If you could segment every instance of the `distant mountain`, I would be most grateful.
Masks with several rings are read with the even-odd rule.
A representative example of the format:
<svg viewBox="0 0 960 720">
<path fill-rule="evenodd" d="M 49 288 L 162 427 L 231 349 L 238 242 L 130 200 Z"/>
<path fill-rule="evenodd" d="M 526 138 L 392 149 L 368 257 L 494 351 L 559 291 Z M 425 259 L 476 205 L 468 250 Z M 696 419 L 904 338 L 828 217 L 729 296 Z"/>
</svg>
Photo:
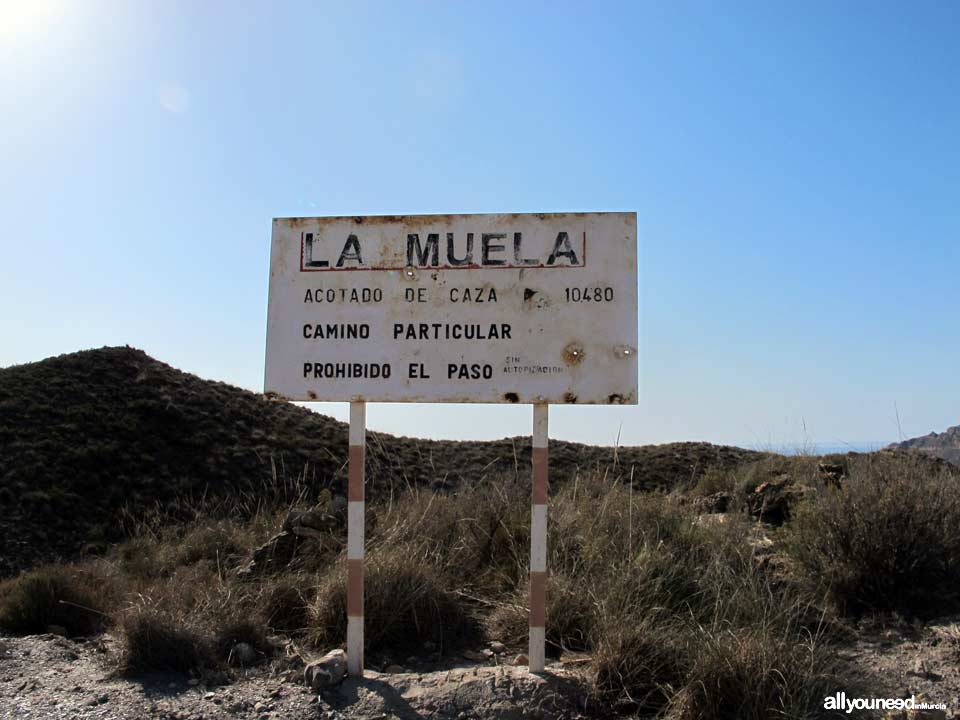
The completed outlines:
<svg viewBox="0 0 960 720">
<path fill-rule="evenodd" d="M 891 448 L 914 450 L 945 459 L 960 466 L 960 425 L 949 428 L 941 433 L 932 432 L 927 435 L 892 444 Z"/>
<path fill-rule="evenodd" d="M 294 501 L 302 491 L 314 498 L 322 487 L 345 495 L 347 448 L 347 425 L 291 403 L 266 400 L 262 395 L 181 372 L 131 347 L 106 347 L 0 369 L 0 577 L 45 560 L 99 551 L 123 536 L 125 528 L 152 512 L 187 514 L 199 498 L 245 501 L 254 507 L 268 485 L 274 497 L 278 487 Z M 520 437 L 487 442 L 429 441 L 368 432 L 367 493 L 372 498 L 421 484 L 446 489 L 493 474 L 530 474 L 530 438 Z M 663 487 L 696 480 L 709 466 L 729 467 L 765 455 L 751 450 L 693 442 L 615 449 L 552 440 L 550 447 L 551 482 L 562 482 L 580 472 L 612 469 L 644 488 Z"/>
</svg>

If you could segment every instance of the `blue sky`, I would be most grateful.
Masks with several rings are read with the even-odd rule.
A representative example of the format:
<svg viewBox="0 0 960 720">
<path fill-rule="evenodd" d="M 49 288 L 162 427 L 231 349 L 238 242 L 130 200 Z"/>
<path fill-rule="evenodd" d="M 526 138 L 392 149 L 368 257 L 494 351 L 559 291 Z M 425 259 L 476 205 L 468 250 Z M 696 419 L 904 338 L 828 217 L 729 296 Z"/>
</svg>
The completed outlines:
<svg viewBox="0 0 960 720">
<path fill-rule="evenodd" d="M 270 224 L 272 216 L 534 211 L 636 210 L 641 264 L 640 405 L 615 408 L 557 407 L 551 413 L 551 436 L 590 442 L 634 444 L 694 439 L 769 446 L 895 440 L 901 432 L 908 437 L 960 423 L 960 282 L 960 43 L 960 5 L 951 2 L 519 3 L 36 2 L 0 4 L 0 366 L 106 344 L 132 344 L 177 367 L 259 391 L 262 387 Z M 367 423 L 377 429 L 418 436 L 490 438 L 529 432 L 529 407 L 372 405 Z M 345 419 L 346 406 L 317 406 Z"/>
</svg>

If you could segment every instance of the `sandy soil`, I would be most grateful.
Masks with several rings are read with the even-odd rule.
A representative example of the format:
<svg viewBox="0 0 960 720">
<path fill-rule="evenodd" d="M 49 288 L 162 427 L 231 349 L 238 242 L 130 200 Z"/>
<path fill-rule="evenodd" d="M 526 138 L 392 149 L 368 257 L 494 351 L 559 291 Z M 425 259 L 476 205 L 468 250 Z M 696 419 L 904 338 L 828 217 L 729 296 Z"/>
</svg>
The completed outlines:
<svg viewBox="0 0 960 720">
<path fill-rule="evenodd" d="M 349 679 L 318 696 L 303 684 L 300 670 L 285 669 L 283 663 L 244 671 L 232 684 L 211 688 L 179 674 L 155 674 L 132 681 L 116 676 L 113 665 L 114 652 L 109 639 L 71 640 L 51 634 L 18 638 L 0 638 L 0 718 L 24 720 L 62 718 L 200 720 L 231 718 L 266 720 L 303 720 L 308 719 L 353 720 L 432 718 L 440 719 L 533 718 L 553 719 L 582 717 L 580 709 L 584 701 L 576 669 L 555 662 L 541 678 L 520 667 L 472 664 L 432 672 L 387 674 L 368 671 L 362 681 Z"/>
</svg>

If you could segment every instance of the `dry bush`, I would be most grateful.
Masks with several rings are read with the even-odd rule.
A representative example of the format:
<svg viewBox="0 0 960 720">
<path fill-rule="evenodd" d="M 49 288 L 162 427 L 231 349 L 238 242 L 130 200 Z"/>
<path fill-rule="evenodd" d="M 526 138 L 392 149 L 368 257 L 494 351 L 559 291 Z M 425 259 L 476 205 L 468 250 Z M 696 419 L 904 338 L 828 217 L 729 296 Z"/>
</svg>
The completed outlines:
<svg viewBox="0 0 960 720">
<path fill-rule="evenodd" d="M 955 611 L 960 604 L 960 472 L 916 457 L 875 455 L 851 461 L 848 476 L 839 490 L 832 489 L 817 494 L 800 508 L 785 532 L 785 547 L 812 591 L 826 590 L 841 611 L 851 616 L 874 611 L 895 611 L 908 616 L 930 616 Z"/>
<path fill-rule="evenodd" d="M 216 628 L 213 639 L 213 647 L 218 658 L 232 665 L 241 665 L 245 662 L 235 655 L 235 646 L 241 643 L 251 646 L 260 659 L 268 657 L 272 654 L 273 649 L 267 638 L 266 629 L 264 625 L 255 619 L 229 618 Z"/>
<path fill-rule="evenodd" d="M 93 567 L 82 569 L 72 566 L 59 566 L 51 565 L 27 572 L 0 585 L 0 628 L 9 633 L 20 635 L 44 633 L 51 624 L 63 627 L 70 636 L 92 635 L 100 631 L 108 621 L 109 602 L 114 594 L 109 578 L 96 573 Z"/>
<path fill-rule="evenodd" d="M 581 651 L 589 647 L 596 616 L 593 595 L 585 589 L 579 580 L 555 573 L 548 577 L 546 593 L 547 604 L 546 623 L 546 651 L 548 655 L 559 656 L 564 651 Z M 525 647 L 528 639 L 529 613 L 527 588 L 523 586 L 509 601 L 500 601 L 486 619 L 485 625 L 488 636 L 513 647 Z"/>
<path fill-rule="evenodd" d="M 807 700 L 823 677 L 803 674 L 800 659 L 819 653 L 824 639 L 818 635 L 819 607 L 802 607 L 791 598 L 796 589 L 786 581 L 771 582 L 748 541 L 753 528 L 747 517 L 727 515 L 722 523 L 705 525 L 673 495 L 636 492 L 620 480 L 600 473 L 587 473 L 553 486 L 549 513 L 547 651 L 584 650 L 593 654 L 591 700 L 602 715 L 623 710 L 683 719 L 716 717 L 723 704 L 756 699 L 755 705 L 741 705 L 746 717 L 780 693 L 795 717 L 816 716 Z M 346 632 L 346 572 L 340 528 L 330 534 L 323 561 L 310 566 L 299 561 L 274 574 L 238 580 L 234 568 L 272 529 L 264 514 L 245 522 L 196 515 L 186 526 L 150 528 L 106 558 L 100 568 L 133 604 L 118 615 L 126 672 L 223 670 L 237 642 L 247 642 L 264 655 L 271 653 L 267 632 L 294 634 L 322 649 L 343 644 Z M 484 625 L 490 635 L 517 647 L 526 645 L 530 516 L 529 484 L 512 477 L 493 477 L 453 493 L 414 489 L 368 505 L 365 575 L 365 637 L 369 653 L 417 653 L 428 640 L 445 650 L 480 642 Z M 838 677 L 825 665 L 822 676 Z"/>
<path fill-rule="evenodd" d="M 529 552 L 530 512 L 529 486 L 508 477 L 500 477 L 463 488 L 454 495 L 415 489 L 395 500 L 372 506 L 370 546 L 383 547 L 410 544 L 417 546 L 434 569 L 460 588 L 477 590 L 486 596 L 508 593 L 526 579 L 524 562 Z"/>
<path fill-rule="evenodd" d="M 814 718 L 829 715 L 823 708 L 823 698 L 837 692 L 840 674 L 835 662 L 822 644 L 814 641 L 807 643 L 799 642 L 794 628 L 766 628 L 762 626 L 735 629 L 699 629 L 686 638 L 690 663 L 683 686 L 670 700 L 666 716 L 671 720 L 724 720 L 731 717 L 740 720 L 765 720 L 776 717 L 795 718 Z M 856 694 L 856 689 L 846 677 L 841 687 Z"/>
<path fill-rule="evenodd" d="M 798 659 L 823 654 L 829 626 L 819 609 L 791 600 L 791 586 L 771 583 L 748 542 L 752 525 L 744 516 L 727 516 L 721 524 L 704 525 L 672 496 L 631 494 L 630 489 L 595 476 L 580 485 L 560 488 L 551 507 L 551 564 L 573 580 L 581 598 L 589 598 L 591 620 L 582 621 L 589 630 L 587 644 L 593 653 L 593 700 L 606 712 L 618 710 L 659 715 L 671 710 L 678 718 L 741 717 L 736 713 L 722 715 L 739 696 L 763 704 L 780 692 L 796 718 L 822 715 L 823 682 L 849 687 L 831 667 L 822 664 L 819 672 L 804 670 Z M 731 637 L 742 640 L 736 653 L 723 642 Z M 751 705 L 743 704 L 744 717 L 750 717 Z M 782 675 L 788 686 L 776 685 Z M 719 654 L 724 649 L 734 654 L 724 657 Z M 690 709 L 698 704 L 699 717 Z M 767 717 L 758 710 L 754 717 Z"/>
<path fill-rule="evenodd" d="M 297 635 L 306 631 L 310 623 L 310 610 L 316 590 L 316 583 L 312 577 L 299 574 L 276 575 L 263 583 L 257 601 L 258 613 L 267 627 L 274 632 L 289 635 Z"/>
<path fill-rule="evenodd" d="M 389 651 L 404 652 L 420 650 L 426 641 L 433 642 L 442 650 L 479 639 L 479 626 L 466 605 L 443 581 L 430 564 L 428 557 L 415 547 L 399 545 L 380 548 L 369 556 L 365 569 L 365 644 L 369 652 Z M 328 647 L 343 644 L 346 634 L 346 568 L 341 566 L 322 578 L 312 612 L 312 641 L 318 646 Z"/>
<path fill-rule="evenodd" d="M 591 697 L 600 710 L 611 710 L 653 715 L 660 714 L 685 680 L 687 662 L 684 631 L 665 617 L 656 620 L 646 619 L 639 622 L 633 617 L 608 619 L 598 637 L 591 668 L 592 674 Z"/>
<path fill-rule="evenodd" d="M 805 454 L 789 455 L 772 455 L 730 470 L 736 491 L 743 495 L 749 494 L 763 483 L 785 479 L 791 484 L 815 487 L 821 484 L 820 476 L 818 471 L 819 457 Z"/>
<path fill-rule="evenodd" d="M 720 492 L 732 492 L 737 489 L 736 470 L 717 466 L 711 466 L 706 469 L 690 492 L 694 496 L 704 497 Z"/>
<path fill-rule="evenodd" d="M 119 564 L 121 572 L 131 577 L 147 580 L 171 576 L 180 568 L 202 562 L 216 567 L 222 575 L 235 569 L 267 535 L 260 518 L 244 522 L 206 517 L 199 517 L 187 523 L 158 528 L 141 526 L 139 534 L 119 546 L 113 556 Z"/>
<path fill-rule="evenodd" d="M 190 565 L 178 567 L 168 576 L 139 582 L 132 603 L 120 612 L 116 628 L 123 644 L 121 667 L 128 675 L 156 671 L 199 672 L 221 671 L 231 659 L 231 651 L 238 642 L 248 643 L 263 657 L 273 651 L 266 638 L 268 629 L 257 609 L 260 589 L 223 575 L 213 560 L 201 559 Z"/>
<path fill-rule="evenodd" d="M 200 629 L 183 617 L 142 603 L 130 609 L 123 614 L 119 624 L 123 646 L 120 662 L 122 672 L 131 675 L 160 671 L 187 673 L 193 671 L 198 672 L 206 670 L 217 665 L 216 657 L 210 642 Z"/>
</svg>

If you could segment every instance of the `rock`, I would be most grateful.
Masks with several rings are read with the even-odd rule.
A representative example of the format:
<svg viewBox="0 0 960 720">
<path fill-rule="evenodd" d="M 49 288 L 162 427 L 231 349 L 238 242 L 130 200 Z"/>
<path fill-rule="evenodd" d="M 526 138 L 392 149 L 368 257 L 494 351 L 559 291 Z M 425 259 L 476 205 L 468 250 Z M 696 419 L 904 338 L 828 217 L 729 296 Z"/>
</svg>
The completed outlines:
<svg viewBox="0 0 960 720">
<path fill-rule="evenodd" d="M 47 626 L 46 631 L 47 633 L 63 637 L 68 637 L 67 629 L 60 625 L 52 624 Z"/>
<path fill-rule="evenodd" d="M 390 674 L 397 674 L 404 673 L 405 669 L 401 666 L 397 664 L 392 664 L 387 666 L 384 670 L 385 673 Z"/>
<path fill-rule="evenodd" d="M 471 650 L 467 650 L 462 653 L 462 655 L 465 659 L 470 660 L 474 662 L 484 662 L 487 660 L 487 656 L 479 652 Z"/>
<path fill-rule="evenodd" d="M 255 550 L 251 559 L 248 563 L 237 570 L 237 575 L 242 578 L 248 578 L 279 571 L 289 564 L 293 559 L 300 541 L 294 533 L 286 531 L 281 531 Z"/>
<path fill-rule="evenodd" d="M 793 484 L 788 476 L 782 476 L 778 479 L 761 483 L 747 497 L 747 508 L 750 514 L 763 522 L 775 525 L 781 525 L 791 517 L 791 507 L 812 489 L 806 486 Z"/>
<path fill-rule="evenodd" d="M 845 468 L 842 464 L 831 463 L 820 461 L 817 468 L 819 476 L 825 487 L 829 487 L 840 488 L 843 480 L 847 474 Z"/>
<path fill-rule="evenodd" d="M 730 521 L 730 516 L 726 514 L 714 513 L 709 513 L 707 514 L 701 514 L 696 517 L 694 521 L 696 525 L 703 527 L 708 527 L 721 526 L 726 524 Z"/>
<path fill-rule="evenodd" d="M 347 674 L 347 660 L 346 653 L 339 648 L 328 653 L 318 660 L 313 661 L 307 664 L 304 670 L 304 677 L 307 684 L 315 691 L 337 685 Z"/>
<path fill-rule="evenodd" d="M 233 646 L 229 654 L 228 659 L 231 664 L 238 665 L 252 665 L 259 659 L 259 655 L 253 646 L 245 642 L 239 642 Z"/>
<path fill-rule="evenodd" d="M 730 492 L 721 491 L 704 497 L 698 498 L 694 502 L 694 507 L 699 514 L 710 514 L 725 513 L 729 511 L 732 504 L 732 497 Z"/>
<path fill-rule="evenodd" d="M 529 660 L 527 655 L 523 654 L 519 654 L 513 658 L 511 664 L 515 666 L 525 666 L 529 664 Z"/>
<path fill-rule="evenodd" d="M 305 537 L 317 539 L 321 539 L 325 536 L 322 531 L 310 526 L 302 525 L 304 526 L 297 526 L 292 529 L 292 532 L 299 537 Z"/>
<path fill-rule="evenodd" d="M 490 649 L 493 653 L 500 654 L 506 652 L 506 647 L 504 643 L 498 641 L 494 641 L 489 644 Z"/>
</svg>

